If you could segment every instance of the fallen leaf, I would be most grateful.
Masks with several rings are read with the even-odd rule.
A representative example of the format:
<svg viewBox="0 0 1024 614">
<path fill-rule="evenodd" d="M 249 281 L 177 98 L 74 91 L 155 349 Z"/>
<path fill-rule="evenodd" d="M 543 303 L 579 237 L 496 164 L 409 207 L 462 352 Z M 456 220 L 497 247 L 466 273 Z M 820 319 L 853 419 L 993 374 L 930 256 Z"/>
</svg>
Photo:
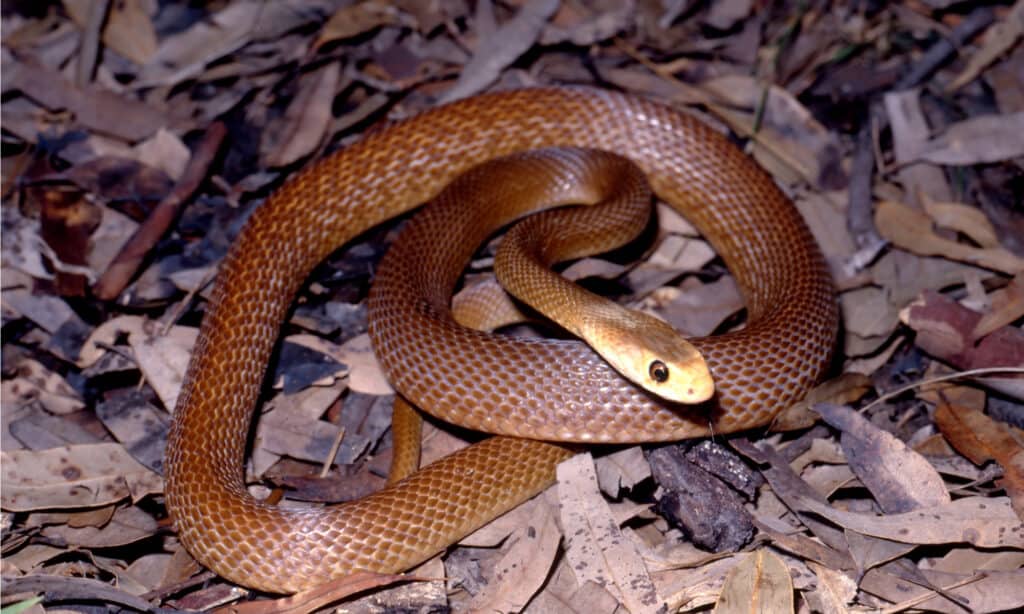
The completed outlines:
<svg viewBox="0 0 1024 614">
<path fill-rule="evenodd" d="M 992 311 L 985 313 L 975 326 L 971 336 L 976 341 L 1005 326 L 1010 325 L 1024 316 L 1024 274 L 1017 274 L 1003 290 L 993 294 L 992 301 Z"/>
<path fill-rule="evenodd" d="M 323 26 L 313 45 L 313 49 L 318 49 L 326 43 L 350 38 L 364 33 L 384 25 L 397 24 L 407 21 L 402 19 L 399 9 L 391 3 L 383 0 L 365 0 L 347 6 L 343 6 L 335 11 Z"/>
<path fill-rule="evenodd" d="M 214 614 L 305 614 L 319 610 L 345 598 L 371 589 L 390 585 L 401 582 L 415 581 L 422 579 L 412 575 L 378 574 L 367 572 L 359 572 L 323 584 L 288 597 L 271 600 L 250 601 L 213 610 Z"/>
<path fill-rule="evenodd" d="M 923 508 L 930 508 L 948 504 L 951 500 L 942 478 L 927 460 L 891 434 L 880 429 L 862 416 L 845 406 L 827 403 L 822 403 L 813 407 L 828 423 L 842 432 L 841 444 L 849 466 L 874 497 L 883 511 L 889 514 L 897 514 Z"/>
<path fill-rule="evenodd" d="M 9 64 L 5 61 L 4 91 L 18 90 L 51 110 L 67 110 L 74 114 L 76 122 L 82 126 L 132 142 L 147 138 L 166 124 L 172 118 L 169 112 L 107 90 L 93 87 L 79 88 L 64 77 L 60 72 L 37 63 L 25 63 L 13 61 Z"/>
<path fill-rule="evenodd" d="M 812 413 L 811 409 L 815 404 L 826 402 L 840 404 L 849 404 L 857 400 L 873 388 L 870 379 L 860 373 L 845 373 L 837 377 L 827 380 L 811 389 L 804 398 L 776 415 L 772 423 L 772 431 L 779 431 L 795 430 L 799 428 L 805 428 L 817 422 L 818 418 L 817 414 Z"/>
<path fill-rule="evenodd" d="M 535 43 L 548 19 L 553 15 L 559 4 L 558 0 L 527 0 L 516 15 L 490 36 L 480 40 L 471 60 L 464 66 L 456 83 L 439 98 L 438 103 L 451 102 L 479 92 L 496 80 L 501 71 L 518 58 Z"/>
<path fill-rule="evenodd" d="M 264 162 L 266 166 L 275 167 L 286 166 L 314 153 L 325 136 L 326 131 L 331 122 L 333 101 L 341 79 L 341 68 L 339 62 L 330 62 L 314 72 L 305 74 L 300 80 L 300 87 L 289 105 L 281 121 L 268 128 L 264 144 Z"/>
<path fill-rule="evenodd" d="M 759 549 L 743 558 L 730 572 L 726 579 L 719 598 L 713 610 L 717 614 L 734 614 L 747 613 L 752 611 L 780 613 L 794 612 L 793 591 L 793 583 L 786 565 L 776 556 L 764 549 Z"/>
<path fill-rule="evenodd" d="M 351 339 L 343 344 L 341 359 L 350 368 L 349 385 L 351 389 L 365 394 L 380 395 L 394 394 L 394 390 L 389 383 L 373 351 L 368 334 L 362 334 Z"/>
<path fill-rule="evenodd" d="M 910 544 L 952 544 L 965 542 L 979 547 L 998 548 L 1024 548 L 1024 525 L 1011 507 L 1009 499 L 1005 497 L 965 497 L 946 504 L 900 514 L 882 515 L 863 514 L 844 511 L 808 498 L 803 498 L 801 504 L 807 509 L 844 527 L 862 534 Z"/>
<path fill-rule="evenodd" d="M 146 539 L 156 534 L 159 528 L 155 519 L 137 506 L 119 507 L 111 519 L 101 526 L 85 526 L 77 527 L 67 524 L 45 527 L 42 531 L 43 535 L 54 542 L 85 548 L 106 548 L 122 546 Z"/>
<path fill-rule="evenodd" d="M 997 162 L 1024 156 L 1024 139 L 1019 138 L 1024 132 L 1024 111 L 1013 113 L 974 117 L 952 124 L 945 129 L 941 135 L 923 144 L 918 154 L 918 159 L 946 165 L 967 165 Z"/>
<path fill-rule="evenodd" d="M 134 501 L 148 494 L 162 492 L 163 488 L 162 479 L 130 456 L 120 444 L 102 443 L 68 446 L 39 451 L 20 451 L 1 452 L 0 473 L 3 477 L 4 489 L 0 495 L 5 511 L 30 511 L 39 509 L 93 507 L 117 502 L 130 495 Z"/>
<path fill-rule="evenodd" d="M 166 129 L 162 128 L 151 137 L 135 145 L 133 149 L 138 161 L 147 167 L 164 172 L 169 179 L 175 181 L 180 179 L 192 156 L 191 151 L 182 141 L 179 137 Z M 164 190 L 169 191 L 170 183 Z"/>
<path fill-rule="evenodd" d="M 924 210 L 938 226 L 962 233 L 983 248 L 998 248 L 1000 244 L 996 230 L 991 222 L 980 208 L 957 202 L 938 202 L 923 194 L 921 200 Z"/>
<path fill-rule="evenodd" d="M 482 591 L 476 594 L 470 603 L 471 610 L 481 612 L 521 612 L 527 604 L 541 587 L 548 576 L 558 551 L 561 535 L 554 517 L 547 506 L 542 506 L 527 525 L 519 527 L 508 539 L 510 543 L 507 551 L 495 564 L 493 578 Z"/>
<path fill-rule="evenodd" d="M 982 316 L 935 292 L 926 292 L 916 301 L 900 312 L 901 320 L 916 332 L 915 344 L 926 352 L 959 369 L 966 370 L 984 368 L 1006 367 L 1010 371 L 1024 367 L 1024 331 L 1011 326 L 1004 326 L 992 332 L 976 343 L 972 336 Z M 1015 398 L 1024 400 L 1024 378 L 1020 374 L 1009 373 L 1005 376 L 994 374 L 978 380 L 989 386 Z"/>
<path fill-rule="evenodd" d="M 980 248 L 967 245 L 940 236 L 933 231 L 930 218 L 921 212 L 901 203 L 883 200 L 877 203 L 875 213 L 875 223 L 881 235 L 896 246 L 917 254 L 927 256 L 938 256 L 970 263 L 1013 275 L 1024 271 L 1024 260 L 1002 247 Z"/>
<path fill-rule="evenodd" d="M 9 402 L 15 399 L 22 403 L 37 399 L 47 411 L 60 416 L 84 409 L 85 405 L 78 392 L 68 384 L 66 380 L 57 373 L 50 370 L 36 360 L 25 359 L 17 362 L 17 377 L 11 380 L 6 379 L 2 382 L 5 402 Z"/>
<path fill-rule="evenodd" d="M 1018 0 L 1006 15 L 988 28 L 979 47 L 969 55 L 966 65 L 956 77 L 945 86 L 946 93 L 954 92 L 975 79 L 987 66 L 1014 47 L 1024 33 L 1024 2 Z"/>
<path fill-rule="evenodd" d="M 897 173 L 906 198 L 913 204 L 921 194 L 926 194 L 935 200 L 946 202 L 953 200 L 952 191 L 941 168 L 930 164 L 914 163 L 932 133 L 920 101 L 920 90 L 915 88 L 907 90 L 888 92 L 882 98 L 892 133 L 895 162 L 899 165 Z"/>
<path fill-rule="evenodd" d="M 111 5 L 102 33 L 103 43 L 137 64 L 145 64 L 157 50 L 157 36 L 152 22 L 146 10 L 148 4 L 142 0 L 121 0 Z M 80 27 L 87 23 L 91 7 L 94 3 L 89 0 L 63 0 L 63 4 L 69 15 Z"/>
<path fill-rule="evenodd" d="M 657 612 L 661 603 L 642 559 L 630 540 L 623 535 L 598 489 L 596 472 L 591 454 L 583 453 L 559 464 L 557 471 L 562 526 L 566 537 L 566 555 L 571 562 L 577 578 L 581 583 L 589 580 L 608 589 L 631 613 Z"/>
<path fill-rule="evenodd" d="M 1018 515 L 1024 520 L 1024 448 L 1011 434 L 1005 425 L 997 422 L 978 410 L 941 402 L 936 408 L 934 419 L 936 426 L 955 449 L 977 465 L 981 465 L 987 461 L 994 460 L 1003 468 L 1004 476 L 996 482 L 1006 490 Z"/>
</svg>

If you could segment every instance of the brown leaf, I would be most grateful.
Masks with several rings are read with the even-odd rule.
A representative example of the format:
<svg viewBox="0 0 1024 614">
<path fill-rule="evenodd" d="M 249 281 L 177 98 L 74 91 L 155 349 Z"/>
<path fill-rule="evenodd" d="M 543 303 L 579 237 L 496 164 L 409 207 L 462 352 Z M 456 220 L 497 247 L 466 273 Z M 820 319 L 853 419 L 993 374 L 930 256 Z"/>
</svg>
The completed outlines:
<svg viewBox="0 0 1024 614">
<path fill-rule="evenodd" d="M 871 492 L 883 511 L 892 514 L 943 505 L 951 501 L 943 480 L 929 462 L 894 436 L 880 429 L 859 414 L 842 405 L 820 403 L 814 408 L 830 425 L 842 431 L 841 445 L 850 467 L 862 482 Z"/>
<path fill-rule="evenodd" d="M 103 29 L 102 38 L 104 44 L 137 64 L 145 64 L 157 50 L 157 39 L 155 29 L 145 8 L 148 4 L 140 0 L 121 0 L 112 4 Z M 90 8 L 94 3 L 90 0 L 63 0 L 63 4 L 70 17 L 80 26 L 87 24 Z"/>
<path fill-rule="evenodd" d="M 150 493 L 161 492 L 163 487 L 161 478 L 134 460 L 120 444 L 103 443 L 67 446 L 39 451 L 19 451 L 1 452 L 0 471 L 3 477 L 4 489 L 0 495 L 5 511 L 27 511 L 49 508 L 93 507 L 117 502 L 129 495 L 135 500 Z"/>
<path fill-rule="evenodd" d="M 1001 292 L 993 293 L 992 302 L 992 311 L 983 315 L 976 325 L 972 333 L 972 339 L 976 341 L 1005 326 L 1010 325 L 1024 316 L 1024 274 L 1017 274 Z"/>
<path fill-rule="evenodd" d="M 580 582 L 591 580 L 609 590 L 633 613 L 658 612 L 660 602 L 643 561 L 630 539 L 624 536 L 599 491 L 593 460 L 589 453 L 583 453 L 560 464 L 557 470 L 562 526 L 567 537 L 566 555 L 571 562 L 577 578 Z"/>
<path fill-rule="evenodd" d="M 883 100 L 889 120 L 892 133 L 895 161 L 899 164 L 898 177 L 906 195 L 913 204 L 922 193 L 940 201 L 953 201 L 952 191 L 942 170 L 934 165 L 914 163 L 931 132 L 920 102 L 920 89 L 911 89 L 886 93 Z"/>
<path fill-rule="evenodd" d="M 918 159 L 946 165 L 966 165 L 997 162 L 1024 156 L 1024 139 L 1020 138 L 1024 131 L 1024 110 L 1014 113 L 975 117 L 950 125 L 939 137 L 932 139 L 923 145 L 918 154 Z"/>
<path fill-rule="evenodd" d="M 901 320 L 917 332 L 915 343 L 925 351 L 957 368 L 964 370 L 991 367 L 1002 367 L 1017 368 L 1024 367 L 1024 331 L 1010 326 L 1000 327 L 978 342 L 974 341 L 973 334 L 982 316 L 976 312 L 965 308 L 935 292 L 927 292 L 901 312 Z M 987 385 L 1015 397 L 1024 399 L 1024 384 L 1021 375 L 1004 377 L 990 376 L 984 380 Z"/>
<path fill-rule="evenodd" d="M 289 597 L 272 600 L 253 601 L 227 606 L 214 610 L 214 614 L 305 614 L 317 611 L 333 603 L 362 592 L 400 582 L 423 580 L 411 575 L 377 574 L 366 572 L 359 572 L 301 592 Z"/>
<path fill-rule="evenodd" d="M 553 15 L 559 4 L 558 0 L 528 0 L 520 9 L 516 16 L 503 25 L 492 35 L 480 40 L 471 60 L 465 66 L 456 83 L 440 97 L 439 103 L 450 102 L 479 92 L 496 80 L 501 71 L 518 58 L 535 43 L 548 19 Z"/>
<path fill-rule="evenodd" d="M 120 507 L 108 522 L 101 526 L 87 526 L 75 527 L 69 524 L 46 527 L 42 532 L 45 537 L 56 542 L 87 548 L 106 548 L 127 545 L 150 537 L 156 534 L 158 526 L 154 518 L 136 506 Z"/>
<path fill-rule="evenodd" d="M 340 64 L 332 61 L 316 71 L 303 76 L 300 89 L 289 105 L 281 122 L 268 129 L 268 137 L 264 147 L 267 152 L 265 156 L 265 165 L 273 167 L 286 166 L 313 153 L 322 141 L 332 118 L 332 105 L 341 76 Z"/>
<path fill-rule="evenodd" d="M 805 398 L 779 413 L 773 421 L 772 426 L 772 431 L 781 431 L 794 430 L 810 426 L 818 421 L 818 414 L 811 414 L 811 407 L 818 403 L 848 404 L 855 401 L 872 389 L 870 378 L 858 373 L 846 373 L 835 378 L 830 379 L 820 384 L 807 393 Z"/>
<path fill-rule="evenodd" d="M 508 551 L 495 563 L 495 577 L 483 590 L 475 595 L 470 604 L 471 610 L 481 612 L 509 612 L 522 611 L 541 587 L 548 576 L 556 557 L 561 539 L 561 535 L 553 514 L 547 506 L 539 506 L 537 514 L 526 525 L 519 528 L 509 537 Z"/>
<path fill-rule="evenodd" d="M 347 39 L 364 33 L 384 25 L 397 24 L 408 20 L 403 20 L 398 9 L 390 3 L 383 0 L 364 0 L 364 1 L 342 7 L 335 11 L 323 27 L 313 44 L 313 50 L 318 49 L 325 44 L 333 41 Z"/>
<path fill-rule="evenodd" d="M 926 194 L 921 194 L 921 200 L 924 210 L 934 221 L 938 226 L 956 231 L 964 234 L 983 248 L 995 248 L 1000 247 L 998 236 L 994 227 L 982 210 L 977 207 L 957 202 L 939 202 L 932 199 Z"/>
<path fill-rule="evenodd" d="M 90 242 L 91 235 L 100 223 L 101 212 L 98 206 L 85 197 L 85 193 L 77 189 L 51 185 L 35 187 L 30 193 L 36 195 L 41 205 L 40 217 L 41 221 L 40 235 L 60 261 L 73 267 L 84 267 L 87 262 L 86 256 Z M 56 276 L 57 294 L 64 296 L 83 296 L 91 280 L 81 274 L 59 269 Z"/>
<path fill-rule="evenodd" d="M 801 504 L 810 510 L 848 529 L 863 534 L 910 544 L 949 544 L 965 542 L 981 547 L 992 548 L 1024 548 L 1024 526 L 1012 508 L 1008 498 L 988 497 L 965 497 L 946 504 L 905 513 L 881 516 L 844 511 L 805 497 Z"/>
<path fill-rule="evenodd" d="M 1024 260 L 1002 247 L 979 248 L 963 244 L 940 236 L 933 231 L 930 218 L 921 212 L 901 203 L 883 200 L 877 203 L 875 214 L 875 224 L 882 236 L 897 246 L 919 255 L 932 256 L 940 256 L 981 266 L 1012 275 L 1024 271 Z"/>
<path fill-rule="evenodd" d="M 752 612 L 752 604 L 757 604 L 756 611 L 782 613 L 794 611 L 793 592 L 793 584 L 787 567 L 777 556 L 764 549 L 760 549 L 745 557 L 732 569 L 727 577 L 720 596 L 713 611 L 717 614 L 736 614 Z"/>
<path fill-rule="evenodd" d="M 1003 469 L 1004 475 L 999 483 L 1007 492 L 1019 516 L 1024 520 L 1024 448 L 1010 433 L 1004 425 L 993 420 L 980 411 L 962 406 L 945 403 L 940 403 L 936 408 L 934 418 L 936 426 L 955 449 L 978 466 L 990 460 L 996 461 Z"/>
<path fill-rule="evenodd" d="M 946 92 L 953 92 L 973 80 L 990 64 L 1012 48 L 1024 33 L 1024 2 L 1018 0 L 1008 14 L 990 27 L 984 36 L 981 46 L 968 57 L 967 64 L 957 76 L 946 87 Z"/>
<path fill-rule="evenodd" d="M 104 89 L 92 87 L 80 88 L 64 78 L 60 72 L 39 64 L 12 61 L 9 66 L 5 63 L 4 91 L 17 89 L 51 110 L 67 110 L 74 114 L 76 121 L 82 126 L 132 142 L 144 139 L 163 127 L 171 119 L 170 113 Z"/>
<path fill-rule="evenodd" d="M 353 338 L 343 344 L 342 349 L 342 360 L 350 369 L 349 384 L 352 389 L 358 392 L 377 395 L 393 394 L 394 392 L 373 352 L 368 335 L 364 334 Z"/>
</svg>

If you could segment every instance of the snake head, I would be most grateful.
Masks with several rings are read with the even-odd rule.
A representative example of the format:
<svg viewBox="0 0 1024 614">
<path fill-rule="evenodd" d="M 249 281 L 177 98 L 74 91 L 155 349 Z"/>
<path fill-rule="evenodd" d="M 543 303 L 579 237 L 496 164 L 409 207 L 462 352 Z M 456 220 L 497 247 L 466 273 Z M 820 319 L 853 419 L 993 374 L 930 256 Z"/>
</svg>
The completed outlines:
<svg viewBox="0 0 1024 614">
<path fill-rule="evenodd" d="M 645 313 L 616 306 L 614 313 L 605 312 L 598 318 L 582 324 L 579 335 L 607 362 L 622 375 L 645 390 L 666 400 L 678 403 L 693 404 L 705 402 L 714 395 L 715 387 L 708 365 L 698 349 L 664 321 Z"/>
</svg>

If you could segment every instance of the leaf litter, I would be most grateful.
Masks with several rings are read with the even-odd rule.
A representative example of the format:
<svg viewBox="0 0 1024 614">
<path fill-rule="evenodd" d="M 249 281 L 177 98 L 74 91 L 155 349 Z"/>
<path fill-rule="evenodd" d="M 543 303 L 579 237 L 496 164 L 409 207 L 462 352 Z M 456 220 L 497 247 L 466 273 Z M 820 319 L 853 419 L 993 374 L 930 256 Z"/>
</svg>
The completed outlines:
<svg viewBox="0 0 1024 614">
<path fill-rule="evenodd" d="M 888 611 L 989 612 L 1024 608 L 1024 451 L 1024 291 L 1021 120 L 1024 114 L 1023 2 L 965 3 L 687 3 L 407 0 L 180 3 L 63 1 L 40 11 L 18 2 L 3 10 L 3 260 L 2 503 L 3 606 L 35 613 L 52 606 L 243 611 L 378 611 L 391 606 L 418 610 L 568 612 L 745 610 L 756 602 L 764 611 Z M 566 83 L 598 84 L 664 99 L 730 133 L 793 198 L 821 245 L 839 288 L 844 327 L 831 379 L 780 416 L 771 429 L 673 446 L 614 447 L 578 456 L 560 467 L 557 485 L 405 576 L 352 579 L 283 600 L 228 584 L 201 569 L 178 544 L 163 505 L 162 461 L 166 432 L 217 265 L 249 213 L 282 179 L 382 122 L 484 90 Z M 253 491 L 288 505 L 358 496 L 381 486 L 390 457 L 389 386 L 365 336 L 365 299 L 375 265 L 398 225 L 392 222 L 326 260 L 301 293 L 268 382 L 246 475 Z M 640 259 L 592 257 L 570 267 L 565 274 L 697 336 L 742 327 L 744 316 L 733 277 L 686 221 L 661 206 L 654 243 L 629 250 Z M 425 463 L 465 445 L 467 434 L 431 423 L 424 429 Z M 492 245 L 475 262 L 471 276 L 487 279 Z M 515 325 L 516 334 L 539 334 L 535 326 Z"/>
</svg>

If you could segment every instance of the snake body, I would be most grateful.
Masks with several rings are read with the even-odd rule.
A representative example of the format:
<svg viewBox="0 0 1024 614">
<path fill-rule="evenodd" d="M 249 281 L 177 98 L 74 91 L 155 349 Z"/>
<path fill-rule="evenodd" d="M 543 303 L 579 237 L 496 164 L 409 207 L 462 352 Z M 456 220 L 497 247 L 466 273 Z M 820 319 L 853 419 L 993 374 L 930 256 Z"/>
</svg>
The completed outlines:
<svg viewBox="0 0 1024 614">
<path fill-rule="evenodd" d="M 311 269 L 338 247 L 369 228 L 431 199 L 458 175 L 487 160 L 531 149 L 568 146 L 615 151 L 637 163 L 657 195 L 684 213 L 714 245 L 734 275 L 747 303 L 748 324 L 740 332 L 696 341 L 717 383 L 715 400 L 697 409 L 665 403 L 627 382 L 581 343 L 568 341 L 530 343 L 530 352 L 460 332 L 447 345 L 408 321 L 383 319 L 375 325 L 375 346 L 397 389 L 426 411 L 471 428 L 520 437 L 590 442 L 673 440 L 764 425 L 817 381 L 829 362 L 838 322 L 835 298 L 824 260 L 796 209 L 757 165 L 702 122 L 662 105 L 626 95 L 589 89 L 516 90 L 466 99 L 373 132 L 288 181 L 252 215 L 224 261 L 176 409 L 168 444 L 166 502 L 184 545 L 200 562 L 234 582 L 272 592 L 293 592 L 356 570 L 397 571 L 427 558 L 482 523 L 481 515 L 498 513 L 549 483 L 551 469 L 567 452 L 559 446 L 507 438 L 491 439 L 447 458 L 364 500 L 326 508 L 282 509 L 256 500 L 246 492 L 243 465 L 247 434 L 267 362 L 292 299 Z"/>
</svg>

